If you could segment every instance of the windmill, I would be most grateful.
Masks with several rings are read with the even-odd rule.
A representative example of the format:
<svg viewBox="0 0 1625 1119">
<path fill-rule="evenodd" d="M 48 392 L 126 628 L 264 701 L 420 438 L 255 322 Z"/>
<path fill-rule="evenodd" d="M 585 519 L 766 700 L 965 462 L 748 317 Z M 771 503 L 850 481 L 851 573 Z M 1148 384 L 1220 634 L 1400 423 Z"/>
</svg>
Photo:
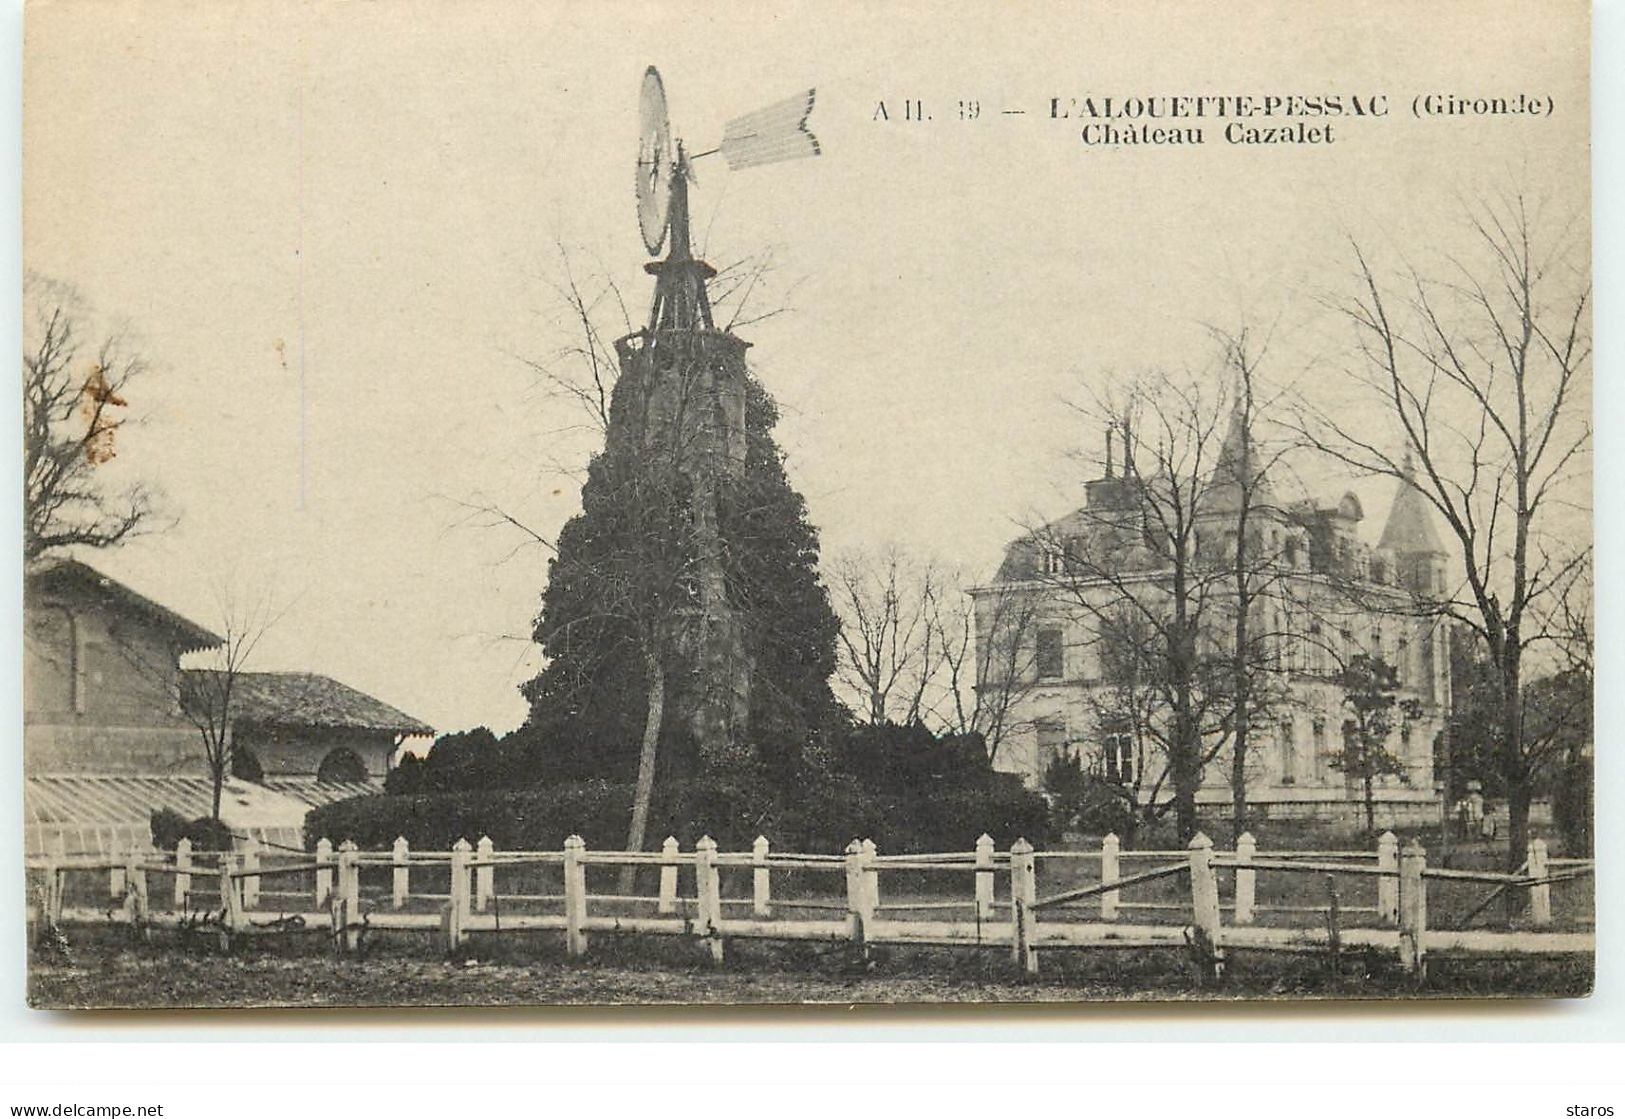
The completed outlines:
<svg viewBox="0 0 1625 1119">
<path fill-rule="evenodd" d="M 741 763 L 751 706 L 753 664 L 750 625 L 729 583 L 727 557 L 743 545 L 729 537 L 740 517 L 733 504 L 746 481 L 748 399 L 747 342 L 715 325 L 705 286 L 716 270 L 692 255 L 688 190 L 696 161 L 719 154 L 733 170 L 818 155 L 819 143 L 806 126 L 814 101 L 813 89 L 728 122 L 718 146 L 690 156 L 680 139 L 674 141 L 662 79 L 652 66 L 642 76 L 637 157 L 637 214 L 644 245 L 653 257 L 645 269 L 657 278 L 648 325 L 617 341 L 620 374 L 613 392 L 607 458 L 628 464 L 653 489 L 683 494 L 676 517 L 685 600 L 672 612 L 660 639 L 665 670 L 671 674 L 675 720 L 685 726 L 703 764 L 724 771 Z M 643 540 L 671 532 L 672 509 L 660 509 L 660 522 L 641 534 Z M 639 789 L 653 776 L 649 758 L 640 759 Z M 634 841 L 641 842 L 641 816 L 635 811 Z"/>
<path fill-rule="evenodd" d="M 636 177 L 638 219 L 645 247 L 651 255 L 658 255 L 669 239 L 668 259 L 645 266 L 658 278 L 649 330 L 715 329 L 704 281 L 715 275 L 714 269 L 693 257 L 689 231 L 688 185 L 693 179 L 694 162 L 720 153 L 732 171 L 819 155 L 822 148 L 806 123 L 816 101 L 814 88 L 727 122 L 717 147 L 689 156 L 681 140 L 673 140 L 663 82 L 657 69 L 650 65 L 643 75 L 640 97 L 640 130 Z"/>
</svg>

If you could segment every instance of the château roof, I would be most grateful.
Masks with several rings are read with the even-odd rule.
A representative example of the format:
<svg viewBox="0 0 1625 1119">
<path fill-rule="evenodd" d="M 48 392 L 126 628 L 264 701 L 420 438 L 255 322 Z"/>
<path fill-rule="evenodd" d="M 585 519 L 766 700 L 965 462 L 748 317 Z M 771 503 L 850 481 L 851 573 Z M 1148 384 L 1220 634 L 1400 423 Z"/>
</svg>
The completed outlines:
<svg viewBox="0 0 1625 1119">
<path fill-rule="evenodd" d="M 1414 482 L 1414 468 L 1408 454 L 1402 469 L 1402 477 L 1378 546 L 1400 554 L 1430 553 L 1443 555 L 1445 551 L 1435 526 L 1429 503 Z"/>
<path fill-rule="evenodd" d="M 1244 498 L 1249 509 L 1266 509 L 1275 507 L 1275 499 L 1249 433 L 1244 401 L 1238 396 L 1214 469 L 1200 499 L 1200 511 L 1205 514 L 1236 513 L 1242 508 Z"/>
</svg>

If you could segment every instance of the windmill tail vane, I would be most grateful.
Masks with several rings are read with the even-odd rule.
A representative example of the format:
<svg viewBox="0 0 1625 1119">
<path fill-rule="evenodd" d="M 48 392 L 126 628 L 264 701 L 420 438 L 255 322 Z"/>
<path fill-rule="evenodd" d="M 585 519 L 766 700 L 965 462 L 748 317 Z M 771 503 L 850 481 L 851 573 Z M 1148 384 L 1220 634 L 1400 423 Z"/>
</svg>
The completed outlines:
<svg viewBox="0 0 1625 1119">
<path fill-rule="evenodd" d="M 820 155 L 820 143 L 808 127 L 808 119 L 814 106 L 816 89 L 808 90 L 728 122 L 718 149 L 731 170 L 736 170 Z"/>
</svg>

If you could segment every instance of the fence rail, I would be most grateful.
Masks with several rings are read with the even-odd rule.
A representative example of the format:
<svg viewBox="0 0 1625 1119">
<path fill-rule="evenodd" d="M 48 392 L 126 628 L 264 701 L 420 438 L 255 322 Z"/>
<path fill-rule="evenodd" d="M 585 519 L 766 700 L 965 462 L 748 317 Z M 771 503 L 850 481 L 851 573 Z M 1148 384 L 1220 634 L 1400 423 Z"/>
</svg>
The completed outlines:
<svg viewBox="0 0 1625 1119">
<path fill-rule="evenodd" d="M 1552 931 L 1551 887 L 1594 872 L 1590 860 L 1549 859 L 1543 839 L 1530 842 L 1527 862 L 1513 873 L 1429 868 L 1421 844 L 1401 845 L 1387 832 L 1372 851 L 1261 852 L 1247 833 L 1227 852 L 1199 834 L 1183 852 L 1123 851 L 1116 836 L 1106 836 L 1098 851 L 1037 852 L 1023 839 L 1001 852 L 985 834 L 972 851 L 881 855 L 871 840 L 854 840 L 841 855 L 774 852 L 764 836 L 747 851 L 723 852 L 707 837 L 685 852 L 672 837 L 657 851 L 590 851 L 577 835 L 557 851 L 497 851 L 489 838 L 439 851 L 413 851 L 403 837 L 385 852 L 321 840 L 312 852 L 269 852 L 253 837 L 229 853 L 194 853 L 185 839 L 171 852 L 132 848 L 116 858 L 35 857 L 27 862 L 39 885 L 30 916 L 46 925 L 119 922 L 148 939 L 167 913 L 179 929 L 211 931 L 226 945 L 246 937 L 325 931 L 340 951 L 356 951 L 363 933 L 435 930 L 449 952 L 475 936 L 526 931 L 562 931 L 570 955 L 584 955 L 593 934 L 692 937 L 720 961 L 730 940 L 838 941 L 863 954 L 876 944 L 1002 948 L 1021 969 L 1036 972 L 1041 951 L 1146 947 L 1188 948 L 1212 975 L 1222 971 L 1229 950 L 1311 952 L 1358 946 L 1394 953 L 1405 969 L 1421 972 L 1428 952 L 1557 953 L 1594 952 L 1594 935 L 1585 931 Z M 1429 928 L 1429 883 L 1489 883 L 1497 888 L 1466 919 L 1509 890 L 1527 893 L 1528 929 Z M 1328 906 L 1259 903 L 1258 876 L 1323 878 Z M 652 872 L 659 882 L 654 893 L 590 892 L 588 870 L 605 868 Z M 921 872 L 949 872 L 970 887 L 964 895 L 907 895 Z M 1098 862 L 1098 879 L 1038 896 L 1040 862 L 1055 877 Z M 68 906 L 68 881 L 104 877 L 108 904 Z M 1343 878 L 1375 883 L 1376 905 L 1343 904 L 1335 883 Z M 775 896 L 775 890 L 838 877 L 840 894 Z M 1328 922 L 1310 927 L 1262 927 L 1259 916 L 1289 919 L 1308 913 L 1325 914 Z M 148 887 L 151 875 L 172 877 L 169 905 L 155 908 Z M 1187 918 L 1177 923 L 1120 920 L 1123 909 Z M 748 895 L 723 896 L 724 874 L 749 881 Z M 1161 881 L 1162 900 L 1122 896 Z M 1122 862 L 1150 858 L 1164 864 L 1123 874 Z M 882 875 L 906 892 L 882 903 Z M 374 891 L 362 892 L 363 872 L 374 875 Z M 387 869 L 389 890 L 379 893 L 376 878 Z M 1221 897 L 1220 871 L 1228 872 L 1228 898 Z M 1183 887 L 1170 901 L 1167 886 Z"/>
</svg>

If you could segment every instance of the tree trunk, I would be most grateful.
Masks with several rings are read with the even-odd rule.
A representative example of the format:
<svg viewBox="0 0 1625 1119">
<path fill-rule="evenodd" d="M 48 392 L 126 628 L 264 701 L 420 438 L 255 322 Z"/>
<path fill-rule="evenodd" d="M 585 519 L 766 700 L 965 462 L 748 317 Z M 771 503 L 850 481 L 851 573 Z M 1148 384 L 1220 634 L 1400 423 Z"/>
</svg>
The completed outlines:
<svg viewBox="0 0 1625 1119">
<path fill-rule="evenodd" d="M 1232 842 L 1237 841 L 1246 830 L 1247 801 L 1245 768 L 1247 744 L 1244 724 L 1237 726 L 1235 733 L 1231 780 L 1232 784 Z"/>
<path fill-rule="evenodd" d="M 658 655 L 647 654 L 648 689 L 645 727 L 641 746 L 632 813 L 626 846 L 627 851 L 640 851 L 644 847 L 653 792 L 658 742 L 663 719 L 665 695 L 665 669 Z M 636 882 L 636 866 L 623 867 L 621 878 L 621 891 L 625 894 L 633 893 Z"/>
<path fill-rule="evenodd" d="M 1201 780 L 1201 740 L 1196 730 L 1195 721 L 1189 710 L 1189 699 L 1183 699 L 1177 703 L 1175 716 L 1174 755 L 1172 762 L 1176 824 L 1180 843 L 1188 843 L 1198 829 L 1196 796 Z"/>
<path fill-rule="evenodd" d="M 1365 811 L 1367 837 L 1374 836 L 1376 832 L 1374 818 L 1374 778 L 1369 758 L 1367 760 L 1363 774 L 1364 803 Z"/>
<path fill-rule="evenodd" d="M 220 758 L 216 763 L 211 765 L 212 775 L 212 801 L 211 818 L 216 820 L 220 818 L 224 773 L 227 762 L 223 752 Z"/>
<path fill-rule="evenodd" d="M 1523 736 L 1523 708 L 1521 690 L 1521 650 L 1516 643 L 1516 635 L 1508 634 L 1502 680 L 1503 738 L 1500 751 L 1501 772 L 1508 801 L 1509 821 L 1505 867 L 1508 872 L 1516 871 L 1526 858 L 1529 829 L 1528 817 L 1531 799 L 1530 777 L 1525 764 Z M 1508 891 L 1508 897 L 1522 895 L 1521 891 Z"/>
</svg>

